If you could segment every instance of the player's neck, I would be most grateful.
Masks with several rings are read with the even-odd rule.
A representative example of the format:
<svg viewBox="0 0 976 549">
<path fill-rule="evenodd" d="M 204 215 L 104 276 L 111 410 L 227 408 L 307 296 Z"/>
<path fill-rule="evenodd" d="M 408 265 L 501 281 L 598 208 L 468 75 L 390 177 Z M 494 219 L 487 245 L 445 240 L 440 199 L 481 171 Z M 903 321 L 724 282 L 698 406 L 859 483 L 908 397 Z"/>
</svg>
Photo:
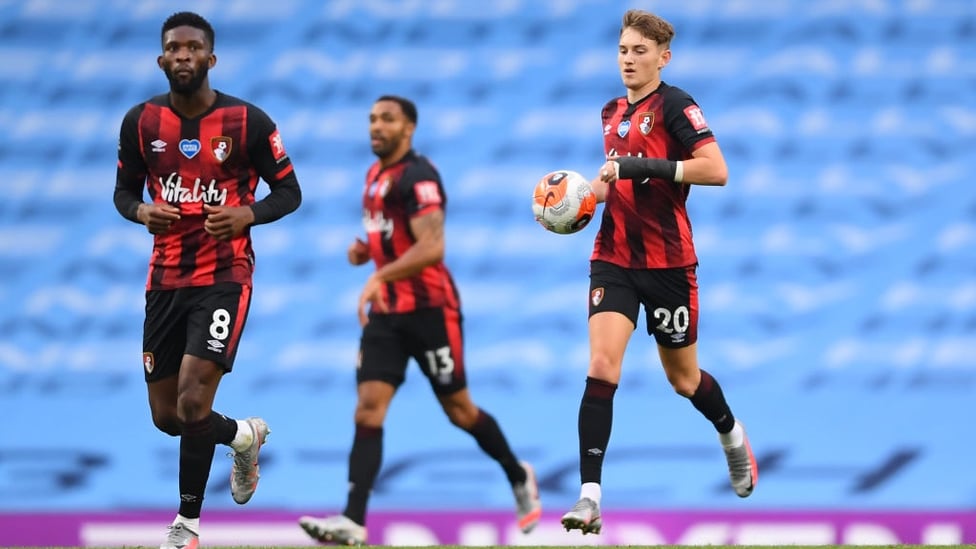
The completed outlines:
<svg viewBox="0 0 976 549">
<path fill-rule="evenodd" d="M 627 102 L 632 104 L 646 97 L 657 89 L 661 84 L 661 78 L 659 77 L 650 81 L 641 87 L 633 89 L 628 87 L 627 92 Z"/>
<path fill-rule="evenodd" d="M 385 157 L 379 159 L 380 166 L 385 169 L 399 162 L 408 154 L 412 147 L 408 145 L 405 147 L 401 147 L 391 154 Z"/>
<path fill-rule="evenodd" d="M 212 89 L 207 86 L 204 86 L 193 93 L 188 95 L 171 92 L 169 94 L 169 99 L 171 107 L 181 115 L 186 118 L 194 118 L 200 116 L 211 108 L 216 100 L 217 93 Z"/>
</svg>

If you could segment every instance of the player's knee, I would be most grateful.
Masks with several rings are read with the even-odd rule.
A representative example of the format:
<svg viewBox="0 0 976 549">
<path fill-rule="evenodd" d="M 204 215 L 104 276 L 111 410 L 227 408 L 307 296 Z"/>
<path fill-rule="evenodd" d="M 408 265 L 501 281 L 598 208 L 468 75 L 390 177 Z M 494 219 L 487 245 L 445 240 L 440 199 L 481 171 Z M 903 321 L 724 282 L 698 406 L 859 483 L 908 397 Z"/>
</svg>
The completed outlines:
<svg viewBox="0 0 976 549">
<path fill-rule="evenodd" d="M 387 405 L 381 401 L 368 399 L 361 399 L 357 404 L 354 415 L 354 421 L 356 425 L 369 426 L 381 426 L 385 416 Z"/>
<path fill-rule="evenodd" d="M 157 429 L 171 436 L 178 436 L 182 433 L 181 424 L 177 417 L 171 415 L 159 416 L 153 415 L 153 422 Z"/>
<path fill-rule="evenodd" d="M 211 411 L 209 404 L 209 400 L 206 400 L 200 395 L 192 393 L 187 393 L 179 395 L 177 405 L 177 412 L 178 420 L 183 424 L 201 421 L 210 415 Z"/>
<path fill-rule="evenodd" d="M 443 411 L 451 423 L 455 426 L 466 430 L 471 428 L 476 422 L 481 412 L 477 405 L 472 401 L 469 390 L 465 387 L 448 393 L 437 393 L 437 399 Z"/>
<path fill-rule="evenodd" d="M 464 430 L 468 430 L 472 428 L 478 419 L 478 412 L 476 408 L 474 411 L 466 410 L 459 407 L 446 407 L 445 412 L 451 424 Z"/>
<path fill-rule="evenodd" d="M 697 375 L 690 375 L 682 373 L 668 373 L 668 380 L 675 392 L 682 396 L 690 398 L 695 392 L 699 383 L 699 379 Z"/>
<path fill-rule="evenodd" d="M 596 353 L 590 358 L 588 376 L 594 378 L 616 383 L 619 378 L 620 364 L 612 360 L 606 355 Z"/>
</svg>

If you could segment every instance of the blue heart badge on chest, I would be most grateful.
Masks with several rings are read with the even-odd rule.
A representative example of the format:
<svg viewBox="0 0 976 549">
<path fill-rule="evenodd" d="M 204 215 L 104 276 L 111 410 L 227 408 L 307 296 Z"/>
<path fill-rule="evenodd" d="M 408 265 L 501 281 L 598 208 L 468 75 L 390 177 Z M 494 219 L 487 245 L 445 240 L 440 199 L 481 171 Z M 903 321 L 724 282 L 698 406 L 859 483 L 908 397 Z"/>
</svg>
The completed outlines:
<svg viewBox="0 0 976 549">
<path fill-rule="evenodd" d="M 631 124 L 630 120 L 624 120 L 619 123 L 617 127 L 617 131 L 618 135 L 622 138 L 628 134 Z M 182 148 L 182 141 L 181 146 Z"/>
<path fill-rule="evenodd" d="M 201 149 L 201 142 L 197 139 L 190 140 L 186 139 L 182 139 L 179 143 L 179 148 L 182 154 L 189 159 L 191 159 L 197 155 Z"/>
</svg>

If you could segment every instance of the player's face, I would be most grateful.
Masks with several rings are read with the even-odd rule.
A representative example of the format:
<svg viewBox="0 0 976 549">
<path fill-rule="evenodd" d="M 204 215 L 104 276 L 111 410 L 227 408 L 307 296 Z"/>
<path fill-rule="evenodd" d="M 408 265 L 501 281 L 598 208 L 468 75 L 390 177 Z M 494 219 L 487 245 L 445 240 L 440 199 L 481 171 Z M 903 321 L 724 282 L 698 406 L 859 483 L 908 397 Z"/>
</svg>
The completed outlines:
<svg viewBox="0 0 976 549">
<path fill-rule="evenodd" d="M 618 54 L 618 63 L 623 83 L 628 90 L 639 90 L 660 80 L 661 69 L 669 62 L 671 55 L 670 49 L 644 36 L 634 28 L 626 28 L 620 36 Z"/>
<path fill-rule="evenodd" d="M 405 116 L 398 102 L 385 100 L 376 102 L 370 111 L 369 120 L 370 146 L 373 152 L 380 159 L 388 158 L 405 149 L 409 148 L 413 130 L 413 123 Z"/>
<path fill-rule="evenodd" d="M 158 63 L 169 81 L 171 92 L 183 95 L 190 95 L 198 91 L 206 80 L 209 69 L 216 62 L 216 58 L 203 30 L 188 26 L 181 26 L 168 30 L 163 37 L 163 53 L 158 59 Z"/>
</svg>

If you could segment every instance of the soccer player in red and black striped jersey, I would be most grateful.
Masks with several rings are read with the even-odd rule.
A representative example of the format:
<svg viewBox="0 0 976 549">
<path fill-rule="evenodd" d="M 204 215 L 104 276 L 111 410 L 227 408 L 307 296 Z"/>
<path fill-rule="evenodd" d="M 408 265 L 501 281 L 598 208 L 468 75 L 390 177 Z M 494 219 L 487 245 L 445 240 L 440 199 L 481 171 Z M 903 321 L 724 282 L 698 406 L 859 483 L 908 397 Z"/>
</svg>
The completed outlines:
<svg viewBox="0 0 976 549">
<path fill-rule="evenodd" d="M 605 205 L 591 260 L 589 306 L 590 364 L 578 416 L 581 489 L 579 502 L 561 518 L 564 527 L 598 534 L 602 526 L 600 511 L 602 467 L 611 431 L 613 399 L 619 382 L 625 349 L 638 321 L 640 306 L 644 307 L 648 334 L 655 338 L 664 372 L 675 391 L 686 398 L 713 424 L 726 455 L 732 487 L 741 498 L 751 494 L 759 474 L 743 426 L 735 419 L 717 381 L 698 365 L 696 346 L 699 308 L 696 273 L 697 261 L 686 204 L 691 185 L 725 185 L 728 169 L 719 146 L 698 105 L 687 92 L 661 81 L 661 71 L 671 59 L 670 43 L 674 33 L 672 25 L 656 15 L 640 10 L 629 10 L 623 17 L 618 47 L 618 64 L 627 95 L 610 100 L 602 109 L 602 124 L 607 160 L 592 183 L 598 201 Z"/>
<path fill-rule="evenodd" d="M 254 260 L 250 227 L 279 219 L 295 210 L 301 202 L 301 188 L 274 122 L 259 107 L 210 88 L 208 72 L 215 64 L 214 31 L 210 23 L 196 13 L 178 12 L 164 22 L 161 33 L 162 52 L 157 61 L 169 81 L 171 91 L 138 104 L 127 112 L 121 124 L 114 203 L 122 216 L 145 227 L 155 236 L 146 286 L 143 362 L 153 423 L 159 430 L 180 438 L 179 479 L 179 509 L 162 549 L 192 549 L 198 545 L 199 517 L 216 444 L 227 444 L 234 449 L 231 482 L 232 497 L 240 504 L 248 502 L 258 481 L 257 455 L 270 429 L 260 417 L 235 420 L 211 410 L 222 375 L 231 372 L 251 300 Z M 257 201 L 255 195 L 260 178 L 271 188 L 267 196 Z M 148 191 L 149 202 L 143 202 L 144 191 Z"/>
<path fill-rule="evenodd" d="M 366 282 L 359 300 L 359 319 L 363 327 L 357 370 L 358 401 L 355 412 L 355 434 L 349 457 L 349 490 L 343 514 L 322 518 L 302 516 L 299 523 L 308 534 L 318 541 L 352 545 L 366 544 L 367 501 L 381 466 L 385 415 L 397 389 L 404 382 L 409 359 L 415 359 L 451 423 L 470 434 L 485 453 L 500 464 L 515 496 L 518 525 L 523 532 L 532 531 L 542 514 L 533 467 L 517 459 L 495 419 L 472 401 L 467 385 L 463 346 L 462 317 L 458 290 L 443 260 L 445 247 L 444 228 L 446 197 L 441 177 L 429 160 L 412 149 L 412 140 L 417 122 L 416 104 L 404 97 L 385 95 L 375 101 L 368 117 L 371 147 L 378 160 L 368 169 L 362 199 L 366 241 L 355 239 L 347 253 L 352 265 L 362 265 L 372 260 L 376 268 Z"/>
</svg>

